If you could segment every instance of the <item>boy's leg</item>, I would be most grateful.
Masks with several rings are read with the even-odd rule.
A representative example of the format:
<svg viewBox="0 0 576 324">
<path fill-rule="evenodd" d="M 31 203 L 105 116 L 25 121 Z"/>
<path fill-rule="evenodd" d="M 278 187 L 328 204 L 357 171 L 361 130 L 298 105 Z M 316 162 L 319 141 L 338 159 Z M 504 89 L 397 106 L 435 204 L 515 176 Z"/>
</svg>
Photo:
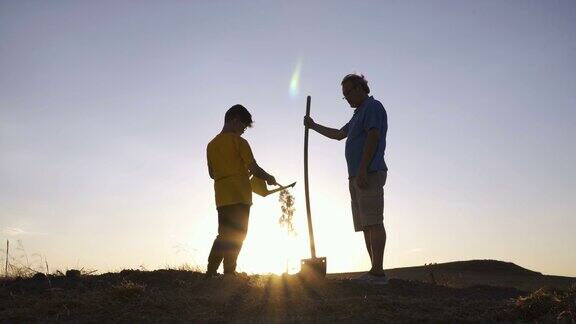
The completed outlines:
<svg viewBox="0 0 576 324">
<path fill-rule="evenodd" d="M 224 253 L 226 248 L 226 243 L 228 224 L 228 220 L 230 212 L 230 206 L 223 206 L 218 208 L 218 234 L 214 241 L 209 255 L 208 260 L 207 274 L 211 275 L 216 274 L 219 267 L 224 257 Z"/>
<path fill-rule="evenodd" d="M 229 225 L 227 230 L 229 247 L 224 253 L 224 273 L 234 273 L 236 269 L 237 259 L 247 232 L 248 227 L 250 206 L 243 204 L 238 204 L 234 206 L 233 217 L 230 217 Z"/>
</svg>

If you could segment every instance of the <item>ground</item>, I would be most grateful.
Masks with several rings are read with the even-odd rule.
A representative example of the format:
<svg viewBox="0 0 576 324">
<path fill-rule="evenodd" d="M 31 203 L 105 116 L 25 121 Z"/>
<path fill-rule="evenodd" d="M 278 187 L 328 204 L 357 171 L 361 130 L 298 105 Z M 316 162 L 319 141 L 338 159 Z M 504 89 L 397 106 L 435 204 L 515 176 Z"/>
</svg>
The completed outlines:
<svg viewBox="0 0 576 324">
<path fill-rule="evenodd" d="M 125 270 L 118 273 L 84 276 L 71 273 L 67 276 L 48 276 L 38 275 L 34 278 L 4 280 L 0 287 L 0 320 L 11 322 L 64 321 L 83 322 L 172 322 L 176 321 L 197 322 L 219 322 L 228 321 L 251 322 L 307 322 L 364 321 L 405 322 L 424 321 L 441 322 L 468 321 L 477 322 L 551 320 L 563 319 L 568 323 L 576 319 L 576 287 L 569 288 L 576 280 L 565 276 L 565 281 L 555 281 L 556 287 L 537 290 L 524 290 L 514 287 L 479 285 L 465 285 L 462 278 L 473 277 L 473 273 L 492 260 L 467 268 L 471 264 L 463 262 L 459 267 L 437 265 L 390 270 L 390 282 L 386 287 L 359 283 L 348 279 L 354 274 L 333 274 L 322 280 L 316 280 L 295 275 L 241 275 L 234 277 L 221 277 L 205 280 L 202 273 L 190 271 L 168 270 L 147 271 Z M 535 276 L 546 282 L 547 277 L 537 273 L 523 272 L 509 264 L 504 270 L 483 269 L 493 281 L 499 271 L 508 281 L 514 276 L 535 283 Z M 439 282 L 437 277 L 448 279 L 449 272 L 457 270 L 466 275 L 456 276 L 461 281 Z M 428 280 L 417 281 L 400 277 L 412 275 L 421 270 L 428 274 Z"/>
</svg>

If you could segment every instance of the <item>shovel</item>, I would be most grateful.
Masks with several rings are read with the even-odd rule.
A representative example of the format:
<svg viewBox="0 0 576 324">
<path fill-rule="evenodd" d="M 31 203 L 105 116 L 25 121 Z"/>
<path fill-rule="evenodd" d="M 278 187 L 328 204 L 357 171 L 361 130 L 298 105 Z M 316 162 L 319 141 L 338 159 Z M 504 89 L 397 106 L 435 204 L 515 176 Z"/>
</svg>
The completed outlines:
<svg viewBox="0 0 576 324">
<path fill-rule="evenodd" d="M 308 144 L 309 128 L 305 125 L 304 148 L 304 167 L 305 189 L 305 194 L 307 215 L 309 239 L 311 254 L 311 258 L 301 260 L 301 266 L 300 275 L 309 278 L 324 278 L 326 275 L 326 257 L 316 257 L 316 253 L 313 230 L 309 194 L 308 167 Z M 311 96 L 307 96 L 306 114 L 307 118 L 310 114 Z"/>
<path fill-rule="evenodd" d="M 280 187 L 269 190 L 265 181 L 265 180 L 262 179 L 255 176 L 251 176 L 250 181 L 251 187 L 253 192 L 263 197 L 265 197 L 269 195 L 285 189 L 293 187 L 297 183 L 295 182 L 294 182 L 287 186 L 280 186 Z"/>
</svg>

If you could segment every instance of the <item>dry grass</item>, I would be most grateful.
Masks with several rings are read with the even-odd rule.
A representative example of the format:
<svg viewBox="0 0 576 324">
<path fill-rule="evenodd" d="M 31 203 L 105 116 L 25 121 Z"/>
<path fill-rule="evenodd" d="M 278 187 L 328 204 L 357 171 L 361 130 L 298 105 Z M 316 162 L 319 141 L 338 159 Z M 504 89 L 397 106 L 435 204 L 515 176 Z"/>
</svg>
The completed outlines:
<svg viewBox="0 0 576 324">
<path fill-rule="evenodd" d="M 524 321 L 532 321 L 544 318 L 550 320 L 555 319 L 576 322 L 576 284 L 569 291 L 561 291 L 549 288 L 542 288 L 526 296 L 521 297 L 516 300 L 515 306 L 520 318 Z"/>
<path fill-rule="evenodd" d="M 45 272 L 45 265 L 47 262 L 43 256 L 39 254 L 28 255 L 21 240 L 17 240 L 14 246 L 14 242 L 10 242 L 8 257 L 7 268 L 5 267 L 7 254 L 6 247 L 0 250 L 1 263 L 3 271 L 3 278 L 10 278 L 19 277 L 26 278 L 34 276 L 37 272 Z"/>
<path fill-rule="evenodd" d="M 120 283 L 116 285 L 112 285 L 112 288 L 114 295 L 120 298 L 126 298 L 124 299 L 135 298 L 141 296 L 145 293 L 146 285 L 141 283 L 135 283 L 129 280 L 125 280 Z"/>
</svg>

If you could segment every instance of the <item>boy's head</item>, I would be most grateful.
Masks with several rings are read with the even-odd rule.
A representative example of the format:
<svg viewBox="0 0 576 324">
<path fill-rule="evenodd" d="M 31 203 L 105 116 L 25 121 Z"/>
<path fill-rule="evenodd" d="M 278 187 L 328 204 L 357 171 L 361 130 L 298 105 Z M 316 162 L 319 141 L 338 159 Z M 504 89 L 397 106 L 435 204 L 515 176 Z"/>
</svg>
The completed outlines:
<svg viewBox="0 0 576 324">
<path fill-rule="evenodd" d="M 244 106 L 237 104 L 228 109 L 225 115 L 225 125 L 233 131 L 239 135 L 243 134 L 247 127 L 251 127 L 253 122 L 252 117 L 248 110 Z"/>
</svg>

